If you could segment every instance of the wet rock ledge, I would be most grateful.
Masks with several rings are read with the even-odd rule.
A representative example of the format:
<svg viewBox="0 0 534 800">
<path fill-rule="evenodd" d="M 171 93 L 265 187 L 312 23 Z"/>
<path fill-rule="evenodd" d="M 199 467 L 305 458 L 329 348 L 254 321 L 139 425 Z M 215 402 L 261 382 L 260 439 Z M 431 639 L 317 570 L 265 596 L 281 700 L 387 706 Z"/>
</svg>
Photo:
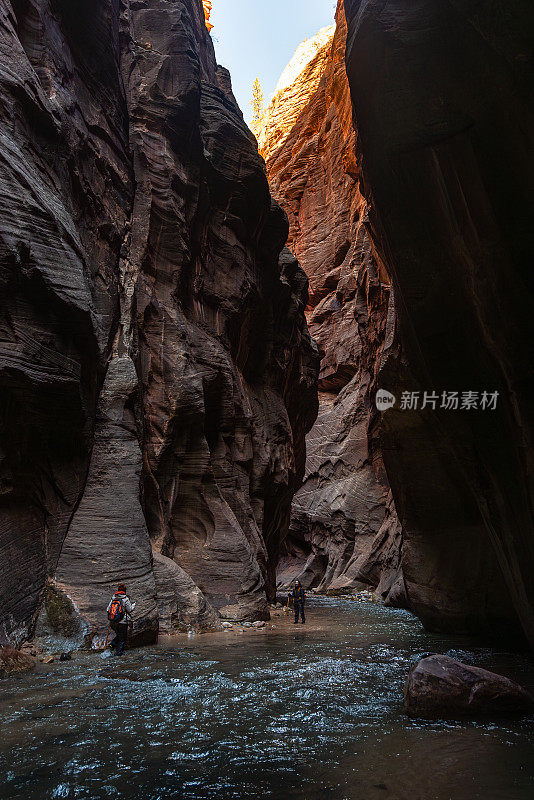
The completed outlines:
<svg viewBox="0 0 534 800">
<path fill-rule="evenodd" d="M 0 649 L 0 678 L 8 677 L 20 673 L 31 671 L 35 668 L 37 662 L 34 658 L 27 654 L 21 652 L 9 646 L 6 646 Z"/>
</svg>

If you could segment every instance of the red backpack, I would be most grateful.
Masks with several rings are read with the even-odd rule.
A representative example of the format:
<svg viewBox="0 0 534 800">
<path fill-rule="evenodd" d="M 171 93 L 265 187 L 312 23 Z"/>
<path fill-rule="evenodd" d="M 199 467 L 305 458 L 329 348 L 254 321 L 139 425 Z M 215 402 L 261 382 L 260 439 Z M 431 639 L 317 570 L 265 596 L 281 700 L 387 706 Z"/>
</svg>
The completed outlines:
<svg viewBox="0 0 534 800">
<path fill-rule="evenodd" d="M 118 623 L 122 621 L 125 615 L 125 610 L 123 601 L 122 597 L 113 596 L 108 612 L 108 621 Z"/>
</svg>

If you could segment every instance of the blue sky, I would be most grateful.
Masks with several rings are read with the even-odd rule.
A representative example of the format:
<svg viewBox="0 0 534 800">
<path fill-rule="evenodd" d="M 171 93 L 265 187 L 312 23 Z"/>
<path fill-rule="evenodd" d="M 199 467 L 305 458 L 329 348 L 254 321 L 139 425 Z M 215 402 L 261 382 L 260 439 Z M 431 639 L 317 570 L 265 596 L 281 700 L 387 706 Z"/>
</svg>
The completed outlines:
<svg viewBox="0 0 534 800">
<path fill-rule="evenodd" d="M 281 73 L 301 41 L 314 35 L 322 27 L 333 24 L 336 0 L 214 0 L 211 21 L 214 25 L 212 33 L 218 63 L 231 71 L 234 92 L 247 121 L 250 122 L 251 110 L 249 103 L 251 98 L 251 88 L 255 77 L 259 77 L 263 86 L 266 102 L 270 99 Z"/>
</svg>

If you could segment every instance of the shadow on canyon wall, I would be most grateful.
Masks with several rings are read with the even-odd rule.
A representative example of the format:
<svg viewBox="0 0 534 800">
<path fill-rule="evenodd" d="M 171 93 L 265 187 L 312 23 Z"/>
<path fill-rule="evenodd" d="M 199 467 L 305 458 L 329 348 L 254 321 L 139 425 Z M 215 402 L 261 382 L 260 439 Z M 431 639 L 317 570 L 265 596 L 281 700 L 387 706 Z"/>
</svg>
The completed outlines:
<svg viewBox="0 0 534 800">
<path fill-rule="evenodd" d="M 519 638 L 523 635 L 534 645 L 534 561 L 532 439 L 533 401 L 532 256 L 534 252 L 533 68 L 534 12 L 529 2 L 430 2 L 426 0 L 408 5 L 399 1 L 345 0 L 348 29 L 346 61 L 358 138 L 358 152 L 365 178 L 364 195 L 372 198 L 371 234 L 392 278 L 396 298 L 398 358 L 387 357 L 378 384 L 399 396 L 402 391 L 499 391 L 497 410 L 401 411 L 398 406 L 385 413 L 380 437 L 383 456 L 403 530 L 402 568 L 410 604 L 428 627 Z"/>
<path fill-rule="evenodd" d="M 306 43 L 309 58 L 291 85 L 275 96 L 258 132 L 273 193 L 288 213 L 291 245 L 310 279 L 309 327 L 322 352 L 319 417 L 309 437 L 305 483 L 294 499 L 292 521 L 279 572 L 282 583 L 297 575 L 306 585 L 335 590 L 369 584 L 388 601 L 407 605 L 421 617 L 427 627 L 533 641 L 532 418 L 532 255 L 534 251 L 532 149 L 534 135 L 531 98 L 534 15 L 528 3 L 405 3 L 353 0 L 338 4 L 336 30 Z M 476 392 L 479 405 L 484 392 L 499 392 L 497 409 L 441 410 L 443 392 Z M 418 393 L 421 402 L 425 391 L 439 398 L 435 408 L 401 409 L 403 392 Z M 378 387 L 394 393 L 397 405 L 379 416 L 373 403 Z"/>
<path fill-rule="evenodd" d="M 335 590 L 372 586 L 388 602 L 412 608 L 429 628 L 534 641 L 533 587 L 532 298 L 534 127 L 532 106 L 534 13 L 528 2 L 339 0 L 336 31 L 325 29 L 310 46 L 310 59 L 268 110 L 268 138 L 257 132 L 268 173 L 232 94 L 229 72 L 217 66 L 200 0 L 123 0 L 6 0 L 0 3 L 0 194 L 4 211 L 0 221 L 0 639 L 18 643 L 31 634 L 49 583 L 72 599 L 86 642 L 101 629 L 107 596 L 121 577 L 139 602 L 133 634 L 137 643 L 152 641 L 160 630 L 220 626 L 220 619 L 267 619 L 279 565 L 282 581 L 298 575 L 310 585 Z M 497 410 L 400 409 L 402 392 L 499 392 Z M 379 387 L 397 396 L 396 406 L 380 414 L 373 403 Z M 317 380 L 321 401 L 306 460 L 305 437 L 317 416 Z"/>
<path fill-rule="evenodd" d="M 0 191 L 6 212 L 0 224 L 1 335 L 0 339 L 1 637 L 18 643 L 31 632 L 48 578 L 71 598 L 88 642 L 104 623 L 109 593 L 121 577 L 138 603 L 132 641 L 153 641 L 158 630 L 220 625 L 219 618 L 267 619 L 279 542 L 288 523 L 291 500 L 304 470 L 304 436 L 316 417 L 318 353 L 306 329 L 307 277 L 286 250 L 287 220 L 269 194 L 263 163 L 232 95 L 227 72 L 217 67 L 199 0 L 123 2 L 112 0 L 23 2 L 0 4 L 2 113 Z"/>
</svg>

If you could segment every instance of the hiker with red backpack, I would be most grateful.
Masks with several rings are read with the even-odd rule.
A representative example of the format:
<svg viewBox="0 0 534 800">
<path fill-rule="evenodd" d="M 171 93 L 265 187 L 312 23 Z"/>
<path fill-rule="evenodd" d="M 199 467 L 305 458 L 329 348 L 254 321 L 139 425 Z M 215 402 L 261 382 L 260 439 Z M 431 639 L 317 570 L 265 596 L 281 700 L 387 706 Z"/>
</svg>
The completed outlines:
<svg viewBox="0 0 534 800">
<path fill-rule="evenodd" d="M 126 594 L 126 584 L 120 583 L 117 590 L 114 594 L 107 609 L 108 618 L 110 626 L 115 633 L 115 637 L 109 646 L 115 649 L 115 654 L 120 657 L 124 651 L 126 643 L 128 630 L 128 626 L 132 621 L 132 614 L 136 604 L 131 602 Z"/>
</svg>

